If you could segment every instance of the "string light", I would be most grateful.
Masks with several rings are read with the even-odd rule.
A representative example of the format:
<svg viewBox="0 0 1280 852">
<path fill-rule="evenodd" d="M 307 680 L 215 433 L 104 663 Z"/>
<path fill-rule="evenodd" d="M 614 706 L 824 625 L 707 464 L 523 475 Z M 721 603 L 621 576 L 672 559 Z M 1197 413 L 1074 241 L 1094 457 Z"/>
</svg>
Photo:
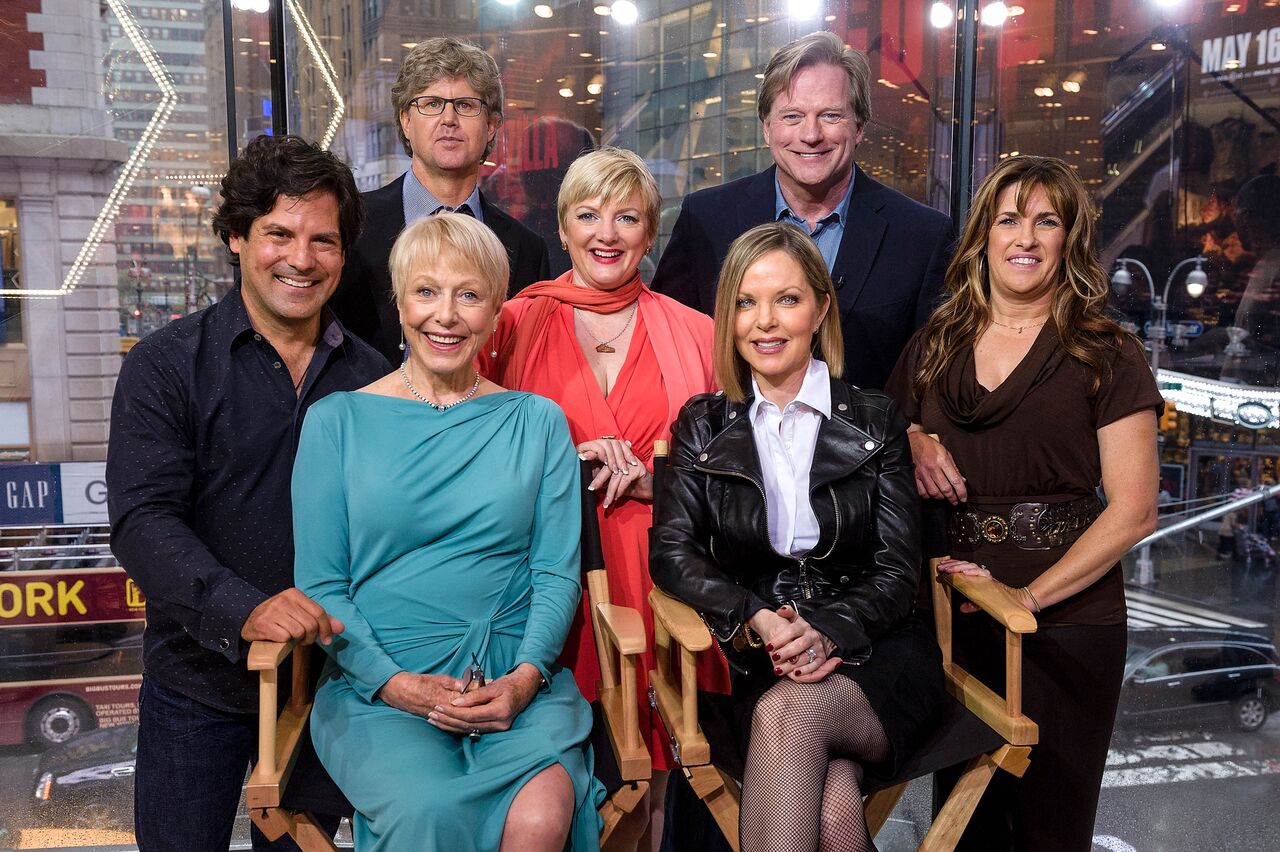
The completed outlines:
<svg viewBox="0 0 1280 852">
<path fill-rule="evenodd" d="M 171 75 L 152 47 L 124 0 L 106 0 L 107 5 L 117 18 L 123 33 L 129 40 L 153 79 L 161 95 L 154 112 L 122 167 L 108 196 L 58 290 L 21 290 L 0 289 L 0 294 L 27 297 L 44 297 L 63 296 L 75 289 L 92 263 L 100 246 L 113 227 L 122 202 L 127 196 L 176 106 L 178 95 Z"/>
<path fill-rule="evenodd" d="M 345 113 L 345 102 L 338 87 L 336 72 L 327 53 L 320 47 L 319 40 L 306 15 L 295 0 L 288 0 L 287 7 L 302 37 L 304 44 L 312 55 L 333 101 L 333 112 L 319 143 L 321 148 L 328 150 L 343 120 Z"/>
</svg>

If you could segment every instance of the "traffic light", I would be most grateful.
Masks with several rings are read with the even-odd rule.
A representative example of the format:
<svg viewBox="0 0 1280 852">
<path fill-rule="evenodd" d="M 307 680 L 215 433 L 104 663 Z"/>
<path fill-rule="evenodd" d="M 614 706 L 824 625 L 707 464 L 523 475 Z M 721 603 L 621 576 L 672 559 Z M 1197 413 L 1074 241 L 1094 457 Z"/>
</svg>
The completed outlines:
<svg viewBox="0 0 1280 852">
<path fill-rule="evenodd" d="M 1172 431 L 1177 429 L 1178 423 L 1178 415 L 1174 403 L 1166 401 L 1159 422 L 1159 431 Z"/>
</svg>

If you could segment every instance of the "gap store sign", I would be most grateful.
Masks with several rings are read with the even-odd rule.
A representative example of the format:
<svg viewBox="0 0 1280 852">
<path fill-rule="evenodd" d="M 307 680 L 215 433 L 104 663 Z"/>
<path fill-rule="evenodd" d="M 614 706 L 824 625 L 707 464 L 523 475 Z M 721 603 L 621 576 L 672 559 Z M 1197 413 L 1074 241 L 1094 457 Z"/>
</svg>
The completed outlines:
<svg viewBox="0 0 1280 852">
<path fill-rule="evenodd" d="M 105 462 L 78 462 L 80 463 L 0 465 L 0 525 L 13 526 L 70 523 L 107 524 Z"/>
</svg>

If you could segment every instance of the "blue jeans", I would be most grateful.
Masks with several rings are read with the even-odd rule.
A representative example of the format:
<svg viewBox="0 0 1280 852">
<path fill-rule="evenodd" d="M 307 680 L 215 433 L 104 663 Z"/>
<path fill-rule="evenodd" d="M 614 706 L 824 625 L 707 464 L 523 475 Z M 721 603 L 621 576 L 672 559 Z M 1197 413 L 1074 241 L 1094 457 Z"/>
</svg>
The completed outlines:
<svg viewBox="0 0 1280 852">
<path fill-rule="evenodd" d="M 135 833 L 140 852 L 171 850 L 175 852 L 228 852 L 234 820 L 247 769 L 256 755 L 257 715 L 231 714 L 209 707 L 144 678 L 139 695 L 139 724 L 135 782 Z M 254 825 L 250 831 L 255 852 L 296 852 L 298 846 L 286 835 L 272 843 Z M 339 818 L 319 818 L 331 836 L 336 830 Z"/>
</svg>

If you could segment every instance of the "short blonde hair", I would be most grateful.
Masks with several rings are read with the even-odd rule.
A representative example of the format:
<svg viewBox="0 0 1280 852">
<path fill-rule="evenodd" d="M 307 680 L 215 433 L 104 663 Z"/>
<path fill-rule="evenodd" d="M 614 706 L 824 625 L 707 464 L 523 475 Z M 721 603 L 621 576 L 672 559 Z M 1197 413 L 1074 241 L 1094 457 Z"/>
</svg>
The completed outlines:
<svg viewBox="0 0 1280 852">
<path fill-rule="evenodd" d="M 605 202 L 623 203 L 635 192 L 640 194 L 647 234 L 651 241 L 658 234 L 661 197 L 657 183 L 644 161 L 635 152 L 615 147 L 606 147 L 578 157 L 568 168 L 560 188 L 557 201 L 557 211 L 560 228 L 565 229 L 570 207 L 588 200 L 598 198 Z"/>
<path fill-rule="evenodd" d="M 841 69 L 847 77 L 849 102 L 857 127 L 861 127 L 871 120 L 870 91 L 870 68 L 865 55 L 861 52 L 848 47 L 832 32 L 820 31 L 798 38 L 779 49 L 767 64 L 759 89 L 757 103 L 758 116 L 761 122 L 767 121 L 774 102 L 779 94 L 788 91 L 796 74 L 805 68 L 817 65 L 828 64 Z"/>
<path fill-rule="evenodd" d="M 731 244 L 720 272 L 714 310 L 713 366 L 717 382 L 729 399 L 738 402 L 744 400 L 749 386 L 749 366 L 737 351 L 735 336 L 736 301 L 743 278 L 749 269 L 764 256 L 780 250 L 799 265 L 806 280 L 820 301 L 827 296 L 828 307 L 816 334 L 819 352 L 832 377 L 839 378 L 843 372 L 844 348 L 835 289 L 824 259 L 811 238 L 795 226 L 780 222 L 768 222 L 746 231 Z"/>
<path fill-rule="evenodd" d="M 389 259 L 389 267 L 396 304 L 402 304 L 418 270 L 452 263 L 470 266 L 488 287 L 485 295 L 500 307 L 506 296 L 509 276 L 509 261 L 505 249 L 493 231 L 473 217 L 456 213 L 443 213 L 421 219 L 405 228 L 393 245 Z"/>
</svg>

